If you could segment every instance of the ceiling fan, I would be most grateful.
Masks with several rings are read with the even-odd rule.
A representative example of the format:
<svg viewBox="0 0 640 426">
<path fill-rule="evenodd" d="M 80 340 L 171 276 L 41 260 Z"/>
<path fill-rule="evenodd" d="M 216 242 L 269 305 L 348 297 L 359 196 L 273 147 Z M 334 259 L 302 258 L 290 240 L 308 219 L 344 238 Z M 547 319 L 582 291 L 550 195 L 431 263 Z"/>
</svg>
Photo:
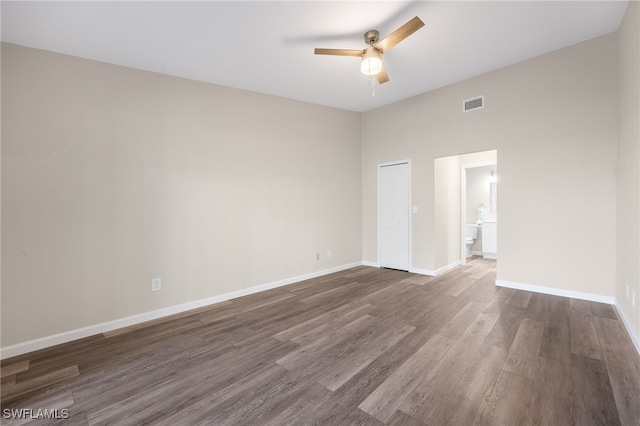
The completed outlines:
<svg viewBox="0 0 640 426">
<path fill-rule="evenodd" d="M 375 75 L 379 85 L 388 82 L 389 78 L 383 65 L 381 55 L 425 25 L 420 19 L 416 16 L 390 34 L 385 38 L 379 41 L 379 31 L 375 30 L 368 31 L 364 34 L 365 42 L 370 46 L 363 50 L 338 49 L 316 48 L 314 54 L 323 55 L 352 56 L 361 58 L 361 73 L 371 76 Z"/>
</svg>

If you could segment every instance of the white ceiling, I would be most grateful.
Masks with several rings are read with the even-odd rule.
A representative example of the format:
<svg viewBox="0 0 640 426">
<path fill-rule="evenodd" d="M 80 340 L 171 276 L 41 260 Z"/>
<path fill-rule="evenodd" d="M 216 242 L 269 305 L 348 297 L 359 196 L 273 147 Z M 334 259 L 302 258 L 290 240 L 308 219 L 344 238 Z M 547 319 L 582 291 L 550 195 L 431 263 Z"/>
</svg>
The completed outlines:
<svg viewBox="0 0 640 426">
<path fill-rule="evenodd" d="M 355 111 L 365 111 L 615 31 L 619 28 L 629 1 L 498 1 L 450 1 L 440 2 L 418 1 L 252 1 L 139 1 L 75 1 L 69 2 L 1 1 L 1 32 L 3 41 L 121 65 Z M 359 58 L 313 55 L 314 47 L 358 49 L 366 47 L 363 36 L 368 29 L 378 29 L 382 38 L 416 15 L 426 23 L 424 27 L 386 53 L 383 58 L 391 82 L 375 86 L 375 98 L 367 78 L 359 72 Z"/>
</svg>

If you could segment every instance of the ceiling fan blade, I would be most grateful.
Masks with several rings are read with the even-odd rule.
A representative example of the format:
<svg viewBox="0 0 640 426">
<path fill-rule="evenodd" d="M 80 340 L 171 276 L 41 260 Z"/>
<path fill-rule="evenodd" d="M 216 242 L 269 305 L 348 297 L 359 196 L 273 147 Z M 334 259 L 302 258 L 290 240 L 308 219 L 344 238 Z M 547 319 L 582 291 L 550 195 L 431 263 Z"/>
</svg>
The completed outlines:
<svg viewBox="0 0 640 426">
<path fill-rule="evenodd" d="M 375 47 L 382 53 L 384 53 L 403 40 L 425 25 L 423 21 L 417 16 L 412 19 L 390 34 L 382 40 L 375 44 Z"/>
<path fill-rule="evenodd" d="M 362 57 L 364 51 L 360 50 L 340 49 L 332 49 L 316 48 L 314 53 L 317 55 L 330 55 L 347 56 Z"/>
<path fill-rule="evenodd" d="M 376 78 L 379 84 L 381 84 L 385 83 L 389 81 L 389 78 L 386 72 L 386 70 L 383 63 L 381 71 L 377 74 L 376 73 Z"/>
</svg>

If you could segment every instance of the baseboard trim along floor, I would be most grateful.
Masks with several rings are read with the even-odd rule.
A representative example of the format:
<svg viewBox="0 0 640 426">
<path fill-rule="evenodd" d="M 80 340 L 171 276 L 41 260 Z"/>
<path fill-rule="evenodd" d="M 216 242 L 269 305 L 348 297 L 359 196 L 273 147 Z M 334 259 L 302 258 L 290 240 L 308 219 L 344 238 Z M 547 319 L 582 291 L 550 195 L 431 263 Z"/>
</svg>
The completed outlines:
<svg viewBox="0 0 640 426">
<path fill-rule="evenodd" d="M 72 330 L 28 341 L 0 349 L 0 359 L 5 359 L 79 339 L 135 325 L 200 308 L 237 298 L 272 289 L 309 279 L 315 278 L 363 265 L 367 266 L 380 267 L 372 262 L 363 261 L 344 265 L 315 272 L 272 282 L 216 296 L 167 307 L 152 311 Z M 631 329 L 629 321 L 624 315 L 615 298 L 592 294 L 503 280 L 495 280 L 496 286 L 577 299 L 614 305 L 618 315 L 621 319 L 631 340 L 640 355 L 640 342 Z M 430 276 L 437 276 L 459 266 L 459 261 L 434 271 L 412 268 L 409 272 Z"/>
<path fill-rule="evenodd" d="M 56 334 L 5 347 L 0 349 L 0 359 L 5 359 L 79 339 L 135 325 L 169 316 L 204 307 L 236 298 L 264 291 L 345 270 L 362 265 L 362 262 L 356 262 L 302 275 L 272 282 L 224 294 L 167 307 L 156 310 L 93 325 Z"/>
<path fill-rule="evenodd" d="M 548 287 L 502 280 L 496 280 L 496 286 L 545 294 L 589 301 L 614 305 L 617 313 L 625 327 L 627 333 L 639 355 L 640 355 L 640 342 L 634 334 L 629 321 L 624 314 L 617 300 L 613 297 L 609 297 L 595 294 L 566 290 Z"/>
</svg>

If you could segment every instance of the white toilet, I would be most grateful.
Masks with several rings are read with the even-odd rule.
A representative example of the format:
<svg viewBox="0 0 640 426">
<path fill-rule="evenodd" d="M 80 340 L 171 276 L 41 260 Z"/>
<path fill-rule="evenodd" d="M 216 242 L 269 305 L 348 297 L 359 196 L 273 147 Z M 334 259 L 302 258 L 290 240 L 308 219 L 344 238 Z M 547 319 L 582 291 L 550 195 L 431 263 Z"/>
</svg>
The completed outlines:
<svg viewBox="0 0 640 426">
<path fill-rule="evenodd" d="M 466 224 L 466 233 L 465 237 L 466 249 L 466 258 L 472 257 L 471 248 L 474 242 L 477 238 L 479 225 L 475 224 Z"/>
</svg>

